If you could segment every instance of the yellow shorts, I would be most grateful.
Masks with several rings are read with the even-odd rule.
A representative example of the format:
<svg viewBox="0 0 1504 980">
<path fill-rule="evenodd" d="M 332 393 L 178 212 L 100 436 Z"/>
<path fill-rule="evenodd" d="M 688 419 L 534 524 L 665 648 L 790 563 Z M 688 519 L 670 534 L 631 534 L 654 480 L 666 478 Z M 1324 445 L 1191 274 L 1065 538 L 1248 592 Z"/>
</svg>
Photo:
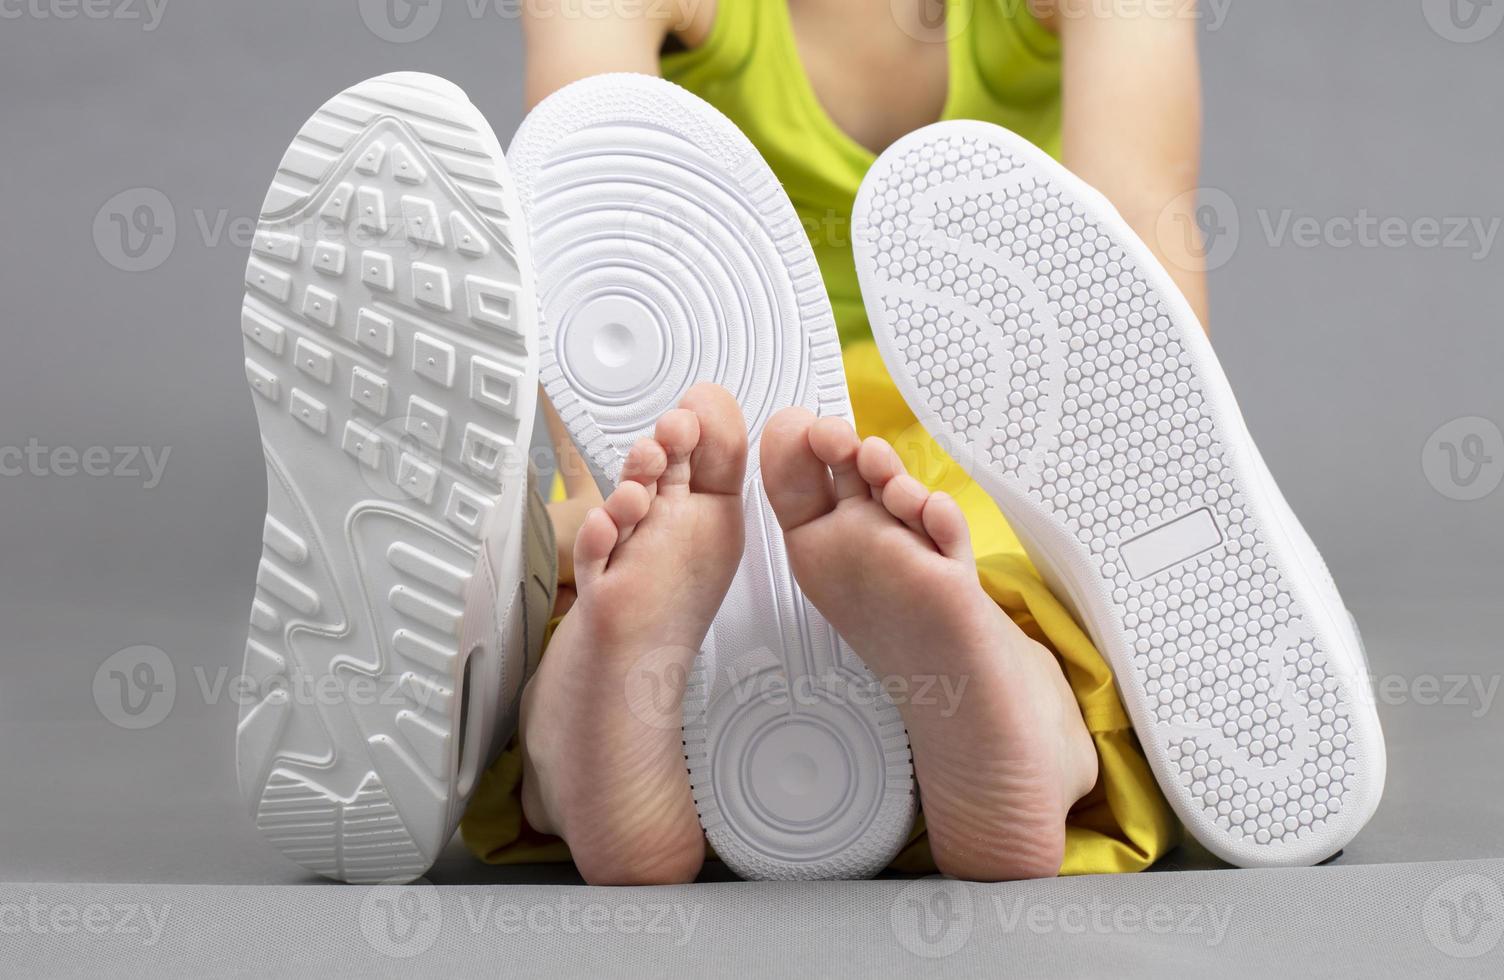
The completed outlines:
<svg viewBox="0 0 1504 980">
<path fill-rule="evenodd" d="M 943 489 L 957 499 L 970 523 L 980 580 L 987 593 L 1026 633 L 1055 651 L 1099 752 L 1098 784 L 1069 813 L 1062 875 L 1140 871 L 1150 866 L 1176 844 L 1180 829 L 1158 787 L 1123 708 L 1107 663 L 1043 583 L 991 498 L 948 458 L 920 427 L 885 370 L 873 342 L 851 344 L 845 352 L 845 368 L 860 435 L 879 435 L 892 443 L 913 475 L 934 489 Z M 521 758 L 515 739 L 482 777 L 460 827 L 468 848 L 483 862 L 505 864 L 569 861 L 568 848 L 559 840 L 528 828 L 520 806 Z M 935 871 L 921 812 L 910 841 L 892 864 L 894 870 L 923 874 Z"/>
</svg>

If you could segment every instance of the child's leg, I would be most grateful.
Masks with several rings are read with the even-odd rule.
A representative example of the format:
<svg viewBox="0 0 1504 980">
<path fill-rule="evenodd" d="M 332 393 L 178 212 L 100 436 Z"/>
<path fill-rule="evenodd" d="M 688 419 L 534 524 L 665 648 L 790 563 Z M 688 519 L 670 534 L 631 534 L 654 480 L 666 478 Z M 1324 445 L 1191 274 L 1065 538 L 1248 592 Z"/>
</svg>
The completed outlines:
<svg viewBox="0 0 1504 980">
<path fill-rule="evenodd" d="M 806 594 L 882 680 L 905 681 L 910 697 L 896 697 L 908 731 L 933 853 L 939 870 L 965 879 L 994 880 L 1051 876 L 1058 872 L 1063 857 L 1066 813 L 1097 781 L 1097 756 L 1074 696 L 1051 652 L 1030 638 L 985 594 L 978 581 L 965 518 L 950 497 L 930 493 L 906 472 L 891 446 L 878 438 L 860 442 L 849 424 L 790 408 L 770 421 L 762 442 L 762 472 L 769 497 L 783 527 L 794 572 Z"/>
<path fill-rule="evenodd" d="M 556 630 L 547 653 L 524 695 L 521 738 L 524 751 L 523 807 L 532 827 L 564 838 L 582 875 L 593 884 L 648 884 L 692 881 L 703 860 L 704 842 L 690 788 L 680 731 L 683 682 L 734 576 L 743 548 L 742 490 L 748 440 L 740 408 L 724 389 L 702 384 L 659 421 L 654 438 L 641 440 L 627 459 L 618 489 L 582 523 L 574 553 L 578 600 Z"/>
</svg>

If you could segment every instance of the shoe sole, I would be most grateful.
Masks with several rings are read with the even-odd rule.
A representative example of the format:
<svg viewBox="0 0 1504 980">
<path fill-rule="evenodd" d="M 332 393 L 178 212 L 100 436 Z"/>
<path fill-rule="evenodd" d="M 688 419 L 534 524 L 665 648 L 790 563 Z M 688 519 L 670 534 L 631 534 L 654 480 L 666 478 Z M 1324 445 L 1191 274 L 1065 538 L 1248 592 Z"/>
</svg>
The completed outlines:
<svg viewBox="0 0 1504 980">
<path fill-rule="evenodd" d="M 801 404 L 820 415 L 851 418 L 838 339 L 819 271 L 797 215 L 767 165 L 732 123 L 706 104 L 671 83 L 643 76 L 613 74 L 576 83 L 547 99 L 526 120 L 509 151 L 532 232 L 541 288 L 542 384 L 581 451 L 615 485 L 626 453 L 697 382 L 715 382 L 728 388 L 744 409 L 750 432 L 745 553 L 734 582 L 687 683 L 683 713 L 685 753 L 701 822 L 718 856 L 743 877 L 762 879 L 863 878 L 884 868 L 907 839 L 915 808 L 908 742 L 900 717 L 867 669 L 798 590 L 758 474 L 758 441 L 764 424 L 778 409 Z"/>
<path fill-rule="evenodd" d="M 254 237 L 242 320 L 247 374 L 260 423 L 268 474 L 268 512 L 244 671 L 254 698 L 243 707 L 236 738 L 239 782 L 259 830 L 287 856 L 320 875 L 349 882 L 401 881 L 424 873 L 448 842 L 485 755 L 484 738 L 497 700 L 466 690 L 467 675 L 495 682 L 492 693 L 521 686 L 513 655 L 471 646 L 463 615 L 519 572 L 477 564 L 483 532 L 519 534 L 536 388 L 536 303 L 520 209 L 496 137 L 459 89 L 435 77 L 404 73 L 366 81 L 330 100 L 305 124 L 280 164 Z"/>
<path fill-rule="evenodd" d="M 1191 833 L 1220 858 L 1247 867 L 1314 864 L 1335 854 L 1367 823 L 1383 788 L 1385 753 L 1356 635 L 1318 556 L 1261 466 L 1229 386 L 1193 313 L 1158 262 L 1105 199 L 1026 140 L 987 123 L 941 123 L 904 138 L 883 154 L 860 188 L 853 225 L 859 276 L 870 320 L 887 367 L 921 422 L 999 504 L 1048 583 L 1084 624 L 1113 667 L 1122 697 L 1163 791 Z"/>
</svg>

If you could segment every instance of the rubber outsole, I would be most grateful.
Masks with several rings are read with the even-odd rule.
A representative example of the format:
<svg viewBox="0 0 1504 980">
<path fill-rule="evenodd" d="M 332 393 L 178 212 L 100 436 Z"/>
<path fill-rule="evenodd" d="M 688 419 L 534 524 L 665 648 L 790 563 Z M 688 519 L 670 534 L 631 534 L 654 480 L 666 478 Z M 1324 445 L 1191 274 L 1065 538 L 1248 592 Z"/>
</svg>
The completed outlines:
<svg viewBox="0 0 1504 980">
<path fill-rule="evenodd" d="M 853 225 L 858 272 L 873 329 L 888 368 L 920 422 L 997 501 L 1056 595 L 1067 601 L 1112 665 L 1124 702 L 1164 793 L 1193 836 L 1222 859 L 1247 867 L 1314 864 L 1336 853 L 1363 827 L 1379 801 L 1385 773 L 1384 746 L 1356 634 L 1316 551 L 1268 476 L 1197 319 L 1154 256 L 1103 197 L 1021 137 L 987 123 L 955 122 L 928 127 L 902 139 L 882 155 L 860 188 Z"/>
<path fill-rule="evenodd" d="M 738 875 L 764 879 L 862 878 L 883 869 L 906 841 L 916 808 L 908 744 L 900 717 L 866 668 L 803 596 L 788 567 L 781 531 L 761 488 L 757 446 L 764 423 L 781 407 L 802 405 L 823 416 L 851 417 L 838 340 L 822 280 L 800 221 L 769 168 L 737 128 L 704 102 L 666 81 L 635 75 L 607 75 L 576 83 L 549 97 L 528 116 L 509 151 L 534 239 L 542 301 L 542 384 L 582 452 L 614 485 L 628 449 L 697 382 L 716 382 L 728 388 L 745 411 L 751 439 L 745 554 L 738 574 L 688 682 L 684 710 L 685 754 L 701 822 L 716 852 Z"/>
<path fill-rule="evenodd" d="M 477 565 L 484 533 L 520 534 L 536 385 L 536 302 L 525 238 L 513 224 L 521 212 L 495 135 L 457 87 L 435 77 L 403 73 L 362 82 L 329 101 L 306 123 L 282 160 L 255 232 L 242 317 L 247 373 L 261 429 L 268 473 L 268 513 L 244 672 L 254 696 L 242 709 L 237 740 L 239 784 L 259 830 L 286 855 L 319 875 L 357 883 L 410 879 L 425 872 L 451 838 L 484 753 L 482 730 L 508 725 L 482 692 L 465 690 L 467 671 L 502 692 L 521 686 L 516 652 L 461 647 L 481 624 L 463 624 L 467 609 L 484 608 L 489 588 L 511 593 L 516 570 Z"/>
</svg>

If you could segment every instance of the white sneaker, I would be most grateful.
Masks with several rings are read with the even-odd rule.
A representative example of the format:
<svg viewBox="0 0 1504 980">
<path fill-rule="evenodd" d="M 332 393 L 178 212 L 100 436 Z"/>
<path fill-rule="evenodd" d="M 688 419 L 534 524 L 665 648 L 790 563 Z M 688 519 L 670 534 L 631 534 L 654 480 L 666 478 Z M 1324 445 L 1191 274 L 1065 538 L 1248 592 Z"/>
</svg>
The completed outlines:
<svg viewBox="0 0 1504 980">
<path fill-rule="evenodd" d="M 427 870 L 450 839 L 477 777 L 515 725 L 522 681 L 536 659 L 555 589 L 552 527 L 530 494 L 527 458 L 536 402 L 536 305 L 527 239 L 500 144 L 458 87 L 430 75 L 396 74 L 364 82 L 331 99 L 305 125 L 284 157 L 264 205 L 248 268 L 242 330 L 268 470 L 268 512 L 245 668 L 252 695 L 242 709 L 237 744 L 239 783 L 259 829 L 290 858 L 326 877 L 357 883 L 414 878 Z"/>
<path fill-rule="evenodd" d="M 745 411 L 750 433 L 746 551 L 738 574 L 688 682 L 684 713 L 685 751 L 699 815 L 717 854 L 737 873 L 750 878 L 844 878 L 870 875 L 884 868 L 907 840 L 915 805 L 908 743 L 899 715 L 864 666 L 799 591 L 788 565 L 781 532 L 761 487 L 757 445 L 764 424 L 778 409 L 800 404 L 824 416 L 850 417 L 839 344 L 823 283 L 799 219 L 766 163 L 735 126 L 704 102 L 666 81 L 637 75 L 606 75 L 578 82 L 549 97 L 528 116 L 509 151 L 533 237 L 541 291 L 542 383 L 581 450 L 614 485 L 627 450 L 697 382 L 726 386 Z"/>
<path fill-rule="evenodd" d="M 1378 804 L 1385 776 L 1385 749 L 1357 633 L 1319 556 L 1265 469 L 1201 326 L 1170 278 L 1107 200 L 1021 137 L 983 122 L 950 122 L 917 131 L 884 152 L 863 183 L 853 218 L 857 265 L 869 316 L 887 366 L 919 420 L 998 502 L 1056 595 L 1069 604 L 1114 668 L 1120 691 L 1161 787 L 1190 832 L 1217 856 L 1242 867 L 1311 864 L 1332 856 L 1362 828 Z"/>
</svg>

